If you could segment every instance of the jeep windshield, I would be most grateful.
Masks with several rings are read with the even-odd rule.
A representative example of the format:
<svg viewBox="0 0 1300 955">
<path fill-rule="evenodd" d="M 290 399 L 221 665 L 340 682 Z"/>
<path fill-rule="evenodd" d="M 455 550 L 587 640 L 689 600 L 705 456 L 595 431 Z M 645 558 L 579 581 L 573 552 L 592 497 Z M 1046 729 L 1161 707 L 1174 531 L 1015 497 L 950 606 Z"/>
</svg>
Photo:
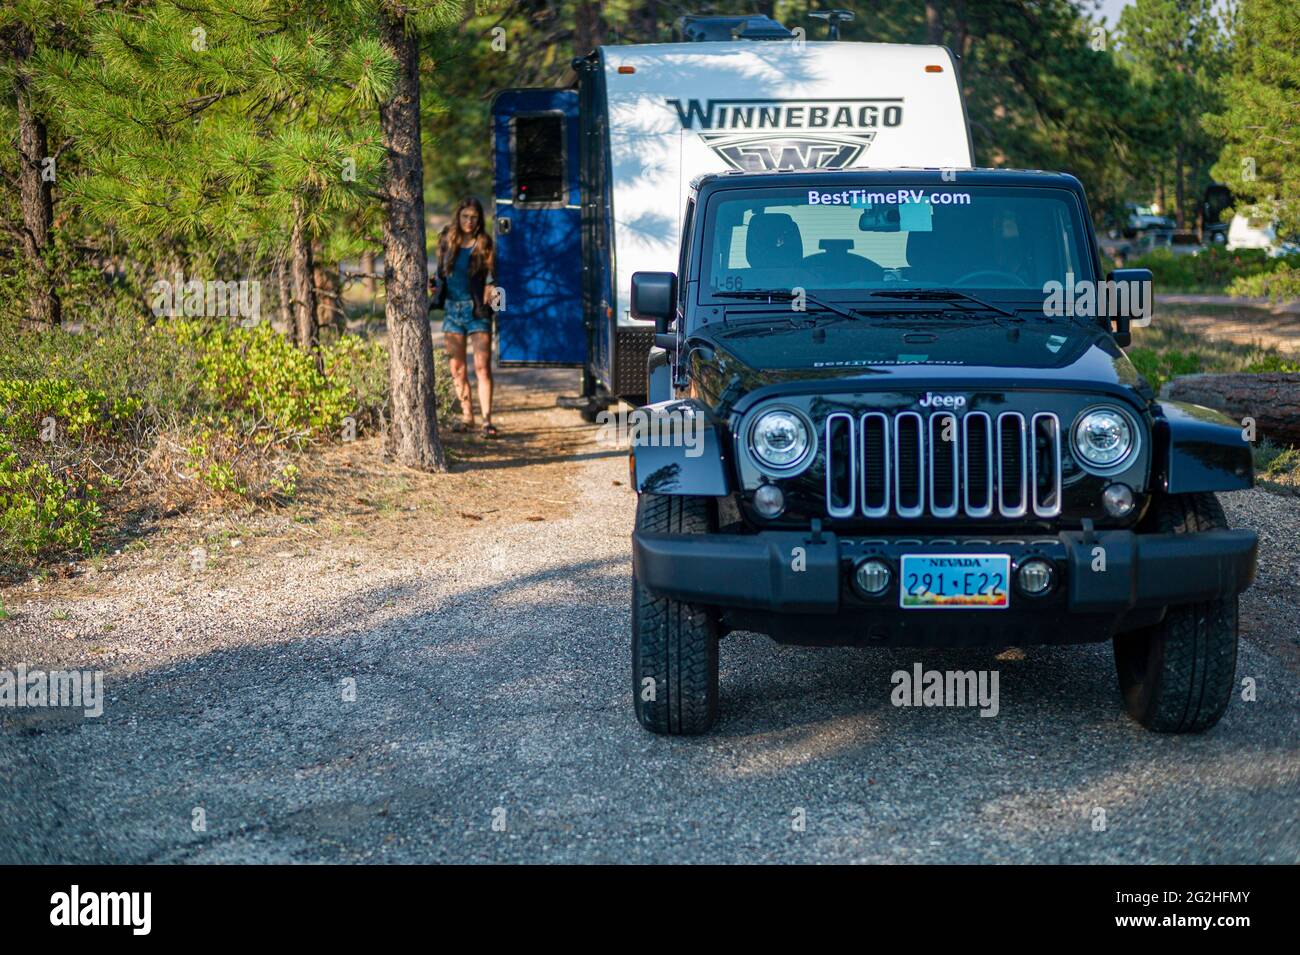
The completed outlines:
<svg viewBox="0 0 1300 955">
<path fill-rule="evenodd" d="M 979 302 L 1043 303 L 1048 283 L 1094 279 L 1079 202 L 1065 189 L 928 183 L 911 185 L 896 183 L 821 188 L 789 187 L 722 191 L 710 201 L 704 226 L 701 301 L 719 303 L 751 299 L 727 293 L 769 291 L 787 296 L 798 287 L 823 298 L 876 310 L 945 297 L 924 295 L 924 290 L 950 290 L 950 299 L 976 295 Z"/>
</svg>

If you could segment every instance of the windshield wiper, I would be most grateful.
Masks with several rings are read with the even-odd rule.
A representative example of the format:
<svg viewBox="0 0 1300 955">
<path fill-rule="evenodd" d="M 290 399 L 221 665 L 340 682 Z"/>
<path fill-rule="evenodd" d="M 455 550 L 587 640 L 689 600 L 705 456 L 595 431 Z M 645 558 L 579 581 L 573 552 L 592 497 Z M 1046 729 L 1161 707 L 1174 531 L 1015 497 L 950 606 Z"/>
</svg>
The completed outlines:
<svg viewBox="0 0 1300 955">
<path fill-rule="evenodd" d="M 875 290 L 870 293 L 873 297 L 894 298 L 908 300 L 946 302 L 957 304 L 954 300 L 965 300 L 988 310 L 997 312 L 1005 316 L 1015 318 L 1015 312 L 985 301 L 958 289 L 950 288 L 915 288 L 894 290 L 890 289 Z"/>
<path fill-rule="evenodd" d="M 715 291 L 711 293 L 717 297 L 756 300 L 766 299 L 769 303 L 775 301 L 789 302 L 794 300 L 795 293 L 785 290 L 748 289 L 743 290 Z M 803 298 L 809 303 L 851 319 L 860 319 L 864 317 L 861 313 L 809 293 L 804 291 Z"/>
</svg>

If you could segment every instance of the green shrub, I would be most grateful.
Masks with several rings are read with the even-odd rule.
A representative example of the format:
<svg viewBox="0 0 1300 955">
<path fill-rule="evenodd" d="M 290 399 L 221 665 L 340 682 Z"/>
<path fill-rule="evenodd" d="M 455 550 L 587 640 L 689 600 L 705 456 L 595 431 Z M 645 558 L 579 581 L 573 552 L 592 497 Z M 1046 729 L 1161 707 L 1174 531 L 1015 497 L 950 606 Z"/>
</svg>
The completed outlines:
<svg viewBox="0 0 1300 955">
<path fill-rule="evenodd" d="M 87 550 L 103 516 L 99 502 L 101 492 L 115 484 L 85 451 L 111 437 L 140 411 L 138 402 L 128 398 L 111 398 L 58 377 L 32 380 L 0 379 L 0 516 L 0 560 L 31 559 L 50 549 Z"/>
<path fill-rule="evenodd" d="M 1300 268 L 1284 260 L 1281 265 L 1271 271 L 1235 278 L 1228 287 L 1228 294 L 1252 297 L 1263 297 L 1275 302 L 1300 298 Z"/>
<path fill-rule="evenodd" d="M 345 390 L 351 415 L 359 431 L 378 428 L 383 411 L 386 407 L 388 388 L 388 358 L 386 349 L 378 342 L 355 335 L 344 335 L 323 349 L 323 363 L 328 381 Z"/>
<path fill-rule="evenodd" d="M 139 401 L 131 398 L 109 398 L 106 394 L 81 387 L 66 379 L 47 378 L 34 380 L 0 379 L 0 408 L 5 416 L 4 431 L 11 439 L 53 441 L 61 428 L 70 437 L 82 438 L 109 434 L 139 411 Z"/>
<path fill-rule="evenodd" d="M 192 356 L 183 352 L 174 336 L 162 333 L 163 325 L 156 325 L 110 301 L 99 314 L 87 318 L 81 330 L 75 334 L 63 329 L 19 330 L 10 323 L 0 322 L 0 380 L 37 381 L 62 378 L 114 402 L 130 401 L 138 404 L 143 419 L 151 421 L 169 417 L 195 405 L 198 398 L 198 370 Z"/>
<path fill-rule="evenodd" d="M 1285 448 L 1271 458 L 1263 470 L 1263 475 L 1268 478 L 1275 478 L 1295 475 L 1300 472 L 1300 449 L 1294 448 Z"/>
<path fill-rule="evenodd" d="M 1277 485 L 1284 485 L 1300 491 L 1300 448 L 1290 447 L 1278 444 L 1264 437 L 1254 447 L 1253 452 L 1256 475 L 1262 480 Z"/>
<path fill-rule="evenodd" d="M 1129 358 L 1154 389 L 1158 391 L 1163 384 L 1174 377 L 1181 375 L 1194 374 L 1202 371 L 1202 356 L 1195 352 L 1187 352 L 1176 349 L 1159 350 L 1146 347 L 1132 347 L 1128 352 Z"/>
<path fill-rule="evenodd" d="M 384 345 L 369 335 L 326 336 L 319 363 L 265 323 L 247 329 L 227 320 L 153 319 L 141 304 L 142 289 L 129 283 L 107 286 L 93 269 L 65 300 L 65 328 L 29 329 L 21 326 L 22 313 L 4 304 L 23 301 L 24 295 L 11 295 L 14 275 L 0 273 L 0 564 L 35 562 L 63 550 L 87 549 L 108 519 L 109 492 L 139 483 L 171 506 L 212 495 L 262 503 L 286 502 L 297 495 L 301 477 L 299 455 L 311 445 L 377 432 L 387 416 L 388 358 Z M 445 418 L 459 413 L 444 350 L 434 353 L 437 413 Z"/>
<path fill-rule="evenodd" d="M 1126 263 L 1127 267 L 1148 268 L 1152 271 L 1154 285 L 1157 293 L 1174 292 L 1230 294 L 1266 294 L 1262 292 L 1235 291 L 1248 286 L 1235 284 L 1246 281 L 1266 283 L 1265 277 L 1281 270 L 1293 270 L 1300 265 L 1300 256 L 1269 257 L 1265 251 L 1256 249 L 1229 251 L 1220 246 L 1211 246 L 1194 255 L 1176 255 L 1166 248 L 1160 248 Z"/>
<path fill-rule="evenodd" d="M 157 327 L 174 336 L 182 349 L 192 353 L 200 374 L 201 404 L 195 422 L 222 431 L 241 433 L 260 446 L 288 442 L 297 446 L 318 435 L 336 431 L 353 410 L 347 387 L 324 377 L 310 354 L 300 350 L 266 323 L 247 329 L 226 322 L 183 321 L 169 322 Z"/>
<path fill-rule="evenodd" d="M 80 329 L 19 330 L 16 322 L 0 315 L 0 563 L 28 564 L 63 550 L 87 550 L 104 521 L 103 496 L 118 480 L 147 471 L 154 491 L 176 502 L 209 493 L 267 503 L 288 501 L 297 494 L 300 470 L 293 458 L 309 444 L 362 435 L 379 427 L 387 401 L 387 356 L 382 344 L 349 334 L 322 347 L 321 366 L 267 324 L 246 328 L 228 322 L 188 319 L 153 322 L 133 311 L 134 305 L 108 302 L 100 316 L 88 318 Z M 440 406 L 451 393 L 444 361 L 439 383 Z"/>
<path fill-rule="evenodd" d="M 31 559 L 49 549 L 89 550 L 94 532 L 98 529 L 102 516 L 99 500 L 101 483 L 69 468 L 58 474 L 47 462 L 27 460 L 4 435 L 0 435 L 0 561 Z"/>
<path fill-rule="evenodd" d="M 1250 373 L 1267 373 L 1274 372 L 1291 373 L 1300 372 L 1300 360 L 1292 359 L 1275 352 L 1260 352 L 1260 357 L 1248 362 L 1241 370 Z"/>
<path fill-rule="evenodd" d="M 434 353 L 435 375 L 435 395 L 437 415 L 440 422 L 445 424 L 461 413 L 460 401 L 456 398 L 447 355 L 444 349 L 436 349 Z"/>
<path fill-rule="evenodd" d="M 1175 318 L 1167 317 L 1150 326 L 1134 330 L 1135 344 L 1126 350 L 1127 355 L 1137 369 L 1156 391 L 1175 376 L 1203 373 L 1242 372 L 1252 373 L 1300 371 L 1300 361 L 1275 349 L 1211 339 L 1183 328 Z"/>
</svg>

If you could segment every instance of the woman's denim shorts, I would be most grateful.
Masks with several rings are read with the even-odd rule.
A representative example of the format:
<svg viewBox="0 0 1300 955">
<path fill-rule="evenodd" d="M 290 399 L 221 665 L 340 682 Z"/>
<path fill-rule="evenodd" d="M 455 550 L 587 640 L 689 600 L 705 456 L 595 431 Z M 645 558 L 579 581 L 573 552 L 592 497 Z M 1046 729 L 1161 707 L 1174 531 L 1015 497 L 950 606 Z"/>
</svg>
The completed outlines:
<svg viewBox="0 0 1300 955">
<path fill-rule="evenodd" d="M 491 334 L 491 323 L 489 319 L 477 318 L 474 314 L 474 304 L 472 300 L 446 301 L 442 329 L 444 334 L 455 334 L 466 335 L 481 332 Z"/>
</svg>

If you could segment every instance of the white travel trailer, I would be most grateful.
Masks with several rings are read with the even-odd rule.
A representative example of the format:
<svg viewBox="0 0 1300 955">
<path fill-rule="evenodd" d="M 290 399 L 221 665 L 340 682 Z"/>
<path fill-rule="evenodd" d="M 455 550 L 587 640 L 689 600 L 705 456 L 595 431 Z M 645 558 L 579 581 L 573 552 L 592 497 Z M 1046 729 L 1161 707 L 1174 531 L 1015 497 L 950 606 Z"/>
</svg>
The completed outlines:
<svg viewBox="0 0 1300 955">
<path fill-rule="evenodd" d="M 505 89 L 493 101 L 495 215 L 499 281 L 505 297 L 497 317 L 500 363 L 572 365 L 583 368 L 581 396 L 561 401 L 590 417 L 618 397 L 636 402 L 646 394 L 646 362 L 654 327 L 630 316 L 630 282 L 633 272 L 675 269 L 688 185 L 698 175 L 729 170 L 754 170 L 923 167 L 961 169 L 972 166 L 972 149 L 956 61 L 946 47 L 807 40 L 765 17 L 733 18 L 687 17 L 683 32 L 703 42 L 600 47 L 573 62 L 575 78 L 571 88 Z"/>
<path fill-rule="evenodd" d="M 1279 240 L 1275 223 L 1267 219 L 1253 221 L 1248 215 L 1236 214 L 1229 224 L 1226 235 L 1226 251 L 1235 251 L 1245 249 L 1265 249 L 1272 258 L 1297 251 L 1296 242 Z"/>
</svg>

